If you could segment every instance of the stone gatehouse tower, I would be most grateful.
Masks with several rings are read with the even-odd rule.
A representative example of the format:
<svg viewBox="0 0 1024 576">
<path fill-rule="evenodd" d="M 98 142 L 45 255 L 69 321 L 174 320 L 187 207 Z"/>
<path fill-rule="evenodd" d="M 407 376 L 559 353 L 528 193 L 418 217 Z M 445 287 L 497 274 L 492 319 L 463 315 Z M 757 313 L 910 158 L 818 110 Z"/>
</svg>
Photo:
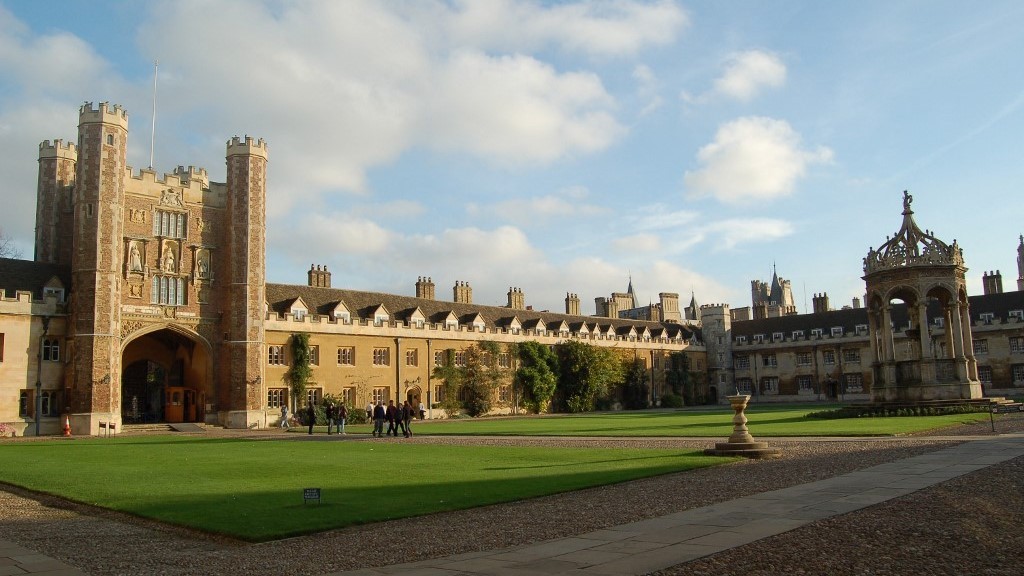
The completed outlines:
<svg viewBox="0 0 1024 576">
<path fill-rule="evenodd" d="M 872 398 L 876 402 L 911 402 L 933 400 L 982 398 L 982 392 L 972 345 L 971 324 L 965 277 L 966 269 L 961 249 L 955 240 L 950 246 L 917 226 L 913 218 L 912 196 L 904 191 L 903 223 L 898 232 L 877 250 L 870 249 L 864 262 L 869 324 L 869 340 L 874 354 Z M 893 325 L 892 304 L 896 299 L 906 303 L 909 322 L 906 326 Z M 897 344 L 897 333 L 908 336 Z M 929 322 L 929 304 L 932 308 L 933 321 Z"/>
<path fill-rule="evenodd" d="M 70 267 L 72 281 L 65 360 L 64 384 L 72 429 L 97 433 L 99 422 L 217 422 L 232 427 L 265 425 L 262 352 L 265 342 L 262 307 L 265 300 L 265 209 L 267 150 L 264 140 L 232 138 L 226 146 L 226 183 L 210 182 L 204 168 L 180 167 L 160 178 L 149 168 L 134 174 L 127 164 L 128 114 L 118 105 L 87 103 L 81 107 L 77 144 L 46 140 L 40 145 L 35 247 L 35 261 Z"/>
</svg>

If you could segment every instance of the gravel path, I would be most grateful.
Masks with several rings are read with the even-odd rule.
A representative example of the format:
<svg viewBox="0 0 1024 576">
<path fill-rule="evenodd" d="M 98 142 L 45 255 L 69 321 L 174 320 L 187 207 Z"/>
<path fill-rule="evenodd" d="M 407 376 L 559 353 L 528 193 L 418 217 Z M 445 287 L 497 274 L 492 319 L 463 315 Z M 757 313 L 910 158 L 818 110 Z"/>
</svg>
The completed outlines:
<svg viewBox="0 0 1024 576">
<path fill-rule="evenodd" d="M 96 574 L 185 574 L 284 573 L 297 576 L 419 560 L 464 552 L 493 549 L 576 534 L 824 478 L 935 450 L 958 441 L 944 436 L 907 438 L 825 441 L 768 439 L 773 447 L 782 448 L 784 456 L 776 460 L 750 461 L 506 504 L 350 528 L 263 544 L 243 544 L 10 489 L 0 492 L 0 536 Z M 828 520 L 661 572 L 660 574 L 1020 574 L 1024 550 L 1024 459 L 1016 459 L 887 503 Z M 420 437 L 399 441 L 462 444 L 556 444 L 565 446 L 710 447 L 714 440 L 640 439 L 503 439 Z M 1024 417 L 1012 416 L 999 423 L 999 432 L 1024 432 Z M 951 435 L 991 435 L 987 423 L 942 432 Z"/>
</svg>

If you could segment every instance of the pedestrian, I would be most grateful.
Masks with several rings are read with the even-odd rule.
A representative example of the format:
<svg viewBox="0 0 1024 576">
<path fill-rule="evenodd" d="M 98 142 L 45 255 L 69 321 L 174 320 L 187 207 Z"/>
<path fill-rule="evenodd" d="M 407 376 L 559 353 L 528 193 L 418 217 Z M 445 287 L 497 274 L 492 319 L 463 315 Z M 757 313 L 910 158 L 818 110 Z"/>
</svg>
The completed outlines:
<svg viewBox="0 0 1024 576">
<path fill-rule="evenodd" d="M 367 420 L 372 422 L 373 418 L 374 408 L 374 404 L 371 402 L 367 404 L 366 411 Z"/>
<path fill-rule="evenodd" d="M 393 400 L 390 400 L 387 408 L 385 417 L 388 423 L 387 435 L 392 436 L 393 435 L 397 437 L 397 429 L 398 431 L 397 423 L 400 419 L 397 408 L 395 405 Z"/>
<path fill-rule="evenodd" d="M 335 414 L 335 409 L 332 403 L 326 404 L 325 414 L 327 422 L 327 434 L 331 436 L 333 427 Z"/>
<path fill-rule="evenodd" d="M 407 438 L 412 436 L 411 421 L 414 416 L 414 410 L 410 402 L 405 400 L 402 409 L 402 415 L 404 426 L 404 434 Z"/>
<path fill-rule="evenodd" d="M 425 412 L 425 407 L 422 401 L 419 404 L 418 409 L 419 413 L 419 417 L 421 420 L 425 419 L 426 411 Z"/>
<path fill-rule="evenodd" d="M 313 429 L 316 419 L 316 412 L 314 406 L 312 402 L 310 402 L 307 407 L 306 414 L 308 422 L 308 434 L 311 435 L 313 434 Z"/>
<path fill-rule="evenodd" d="M 348 412 L 346 406 L 343 402 L 336 410 L 336 418 L 338 429 L 339 434 L 344 435 L 346 434 L 345 430 L 345 426 Z"/>
<path fill-rule="evenodd" d="M 373 421 L 374 426 L 373 429 L 373 436 L 378 437 L 382 437 L 383 433 L 383 423 L 385 419 L 386 412 L 381 401 L 379 401 L 372 411 Z"/>
<path fill-rule="evenodd" d="M 289 425 L 288 421 L 289 413 L 288 407 L 285 403 L 281 407 L 281 418 L 280 427 L 285 429 L 289 429 Z"/>
</svg>

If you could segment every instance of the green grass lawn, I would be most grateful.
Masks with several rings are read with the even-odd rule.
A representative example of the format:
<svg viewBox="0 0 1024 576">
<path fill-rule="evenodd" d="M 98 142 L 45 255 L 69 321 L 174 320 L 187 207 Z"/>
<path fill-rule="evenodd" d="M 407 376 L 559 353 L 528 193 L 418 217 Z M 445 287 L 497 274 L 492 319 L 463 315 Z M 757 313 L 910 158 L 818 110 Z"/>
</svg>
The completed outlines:
<svg viewBox="0 0 1024 576">
<path fill-rule="evenodd" d="M 570 415 L 553 415 L 540 417 L 459 419 L 415 422 L 412 429 L 423 434 L 440 435 L 581 436 L 613 436 L 728 437 L 732 429 L 732 411 L 725 408 L 719 410 L 683 411 L 631 411 Z M 747 408 L 748 426 L 754 437 L 803 436 L 881 436 L 909 434 L 965 423 L 988 421 L 988 413 L 933 416 L 836 419 L 832 420 L 809 419 L 804 416 L 810 412 L 836 408 L 832 405 L 775 406 L 761 405 Z M 352 432 L 369 432 L 369 426 L 350 426 Z"/>
<path fill-rule="evenodd" d="M 358 524 L 510 501 L 712 465 L 730 460 L 674 450 L 589 449 L 423 445 L 368 441 L 300 442 L 289 440 L 245 440 L 162 436 L 0 443 L 0 481 L 128 513 L 255 541 L 262 541 Z M 302 488 L 322 487 L 322 504 L 303 503 Z"/>
</svg>

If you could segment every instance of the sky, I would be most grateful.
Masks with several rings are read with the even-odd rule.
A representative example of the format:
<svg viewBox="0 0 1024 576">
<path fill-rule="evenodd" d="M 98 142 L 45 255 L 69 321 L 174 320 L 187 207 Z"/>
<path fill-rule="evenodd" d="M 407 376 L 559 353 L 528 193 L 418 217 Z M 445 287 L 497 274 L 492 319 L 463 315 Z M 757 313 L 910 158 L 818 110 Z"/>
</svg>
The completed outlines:
<svg viewBox="0 0 1024 576">
<path fill-rule="evenodd" d="M 129 113 L 129 163 L 136 171 L 149 165 L 151 143 L 158 175 L 182 165 L 202 166 L 223 183 L 225 144 L 233 135 L 265 138 L 268 148 L 267 282 L 304 284 L 311 263 L 329 267 L 333 287 L 411 295 L 418 276 L 432 277 L 440 299 L 450 300 L 455 282 L 469 282 L 476 304 L 505 305 L 508 287 L 519 287 L 533 309 L 563 311 L 566 292 L 579 295 L 584 314 L 594 314 L 594 298 L 625 290 L 631 280 L 641 306 L 673 291 L 684 301 L 750 306 L 750 280 L 790 279 L 799 311 L 809 311 L 812 295 L 826 291 L 836 309 L 864 293 L 862 258 L 900 228 L 903 190 L 911 191 L 917 224 L 965 251 L 969 293 L 980 294 L 982 272 L 999 269 L 1007 291 L 1015 288 L 1018 236 L 1024 232 L 1024 2 L 1011 1 L 671 1 L 521 2 L 506 0 L 438 1 L 225 0 L 0 2 L 0 172 L 4 179 L 0 228 L 28 259 L 32 257 L 38 144 L 45 139 L 76 140 L 78 109 L 84 101 L 120 103 Z M 154 61 L 157 65 L 155 138 L 152 132 Z"/>
</svg>

